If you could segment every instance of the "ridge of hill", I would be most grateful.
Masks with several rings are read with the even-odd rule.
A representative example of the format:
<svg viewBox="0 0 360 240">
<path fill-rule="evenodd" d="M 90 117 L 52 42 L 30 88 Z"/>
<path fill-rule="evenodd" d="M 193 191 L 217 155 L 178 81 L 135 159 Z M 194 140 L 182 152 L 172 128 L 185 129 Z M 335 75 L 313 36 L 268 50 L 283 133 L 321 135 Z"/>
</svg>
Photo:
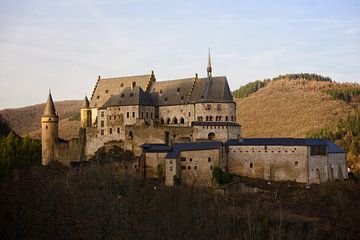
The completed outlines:
<svg viewBox="0 0 360 240">
<path fill-rule="evenodd" d="M 350 89 L 360 90 L 360 85 L 356 84 L 342 83 L 338 83 L 330 81 L 311 81 L 303 79 L 295 80 L 297 81 L 284 78 L 274 81 L 270 81 L 263 87 L 244 98 L 238 99 L 234 98 L 237 105 L 237 120 L 242 126 L 242 131 L 241 135 L 244 137 L 305 137 L 307 133 L 321 129 L 334 127 L 339 120 L 343 119 L 357 109 L 359 109 L 360 103 L 358 98 L 354 98 L 349 104 L 345 101 L 337 99 L 326 93 L 327 90 Z"/>
<path fill-rule="evenodd" d="M 12 129 L 18 134 L 22 136 L 25 136 L 34 131 L 40 131 L 41 124 L 40 120 L 45 108 L 45 103 L 41 103 L 43 104 L 39 104 L 18 108 L 6 109 L 0 110 L 0 114 L 9 124 Z M 82 104 L 82 100 L 67 100 L 63 101 L 59 101 L 54 103 L 55 107 L 58 112 L 60 119 L 60 124 L 59 122 L 60 130 L 60 137 L 62 137 L 62 134 L 69 135 L 68 131 L 64 128 L 69 127 L 69 131 L 72 131 L 75 125 L 80 125 L 79 121 L 69 121 L 69 118 L 79 113 Z M 76 134 L 79 133 L 77 129 Z M 71 122 L 70 126 L 68 122 Z"/>
</svg>

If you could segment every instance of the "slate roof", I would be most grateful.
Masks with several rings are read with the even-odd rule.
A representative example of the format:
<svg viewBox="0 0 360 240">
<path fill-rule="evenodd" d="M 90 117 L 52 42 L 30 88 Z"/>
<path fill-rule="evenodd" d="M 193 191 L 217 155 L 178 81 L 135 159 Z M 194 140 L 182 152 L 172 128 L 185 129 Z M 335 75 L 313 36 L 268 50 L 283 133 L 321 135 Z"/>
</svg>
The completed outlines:
<svg viewBox="0 0 360 240">
<path fill-rule="evenodd" d="M 172 150 L 172 147 L 165 144 L 142 144 L 144 145 L 139 146 L 145 150 L 143 151 L 150 152 L 167 152 Z"/>
<path fill-rule="evenodd" d="M 228 140 L 225 144 L 225 145 L 232 146 L 236 145 L 241 146 L 241 145 L 246 146 L 266 146 L 264 145 L 271 146 L 313 146 L 317 145 L 324 146 L 328 146 L 328 153 L 345 153 L 345 151 L 338 146 L 332 142 L 328 140 L 319 139 L 301 138 L 246 138 L 242 140 L 244 141 L 234 140 Z"/>
<path fill-rule="evenodd" d="M 90 100 L 90 108 L 96 107 L 100 107 L 113 95 L 117 95 L 123 90 L 128 87 L 131 87 L 133 82 L 135 82 L 137 87 L 139 85 L 142 89 L 146 89 L 148 83 L 151 78 L 151 75 L 140 75 L 136 76 L 131 76 L 111 78 L 99 78 L 96 84 Z"/>
<path fill-rule="evenodd" d="M 119 95 L 111 96 L 105 103 L 101 108 L 102 109 L 109 107 L 120 106 L 141 105 L 149 106 L 153 106 L 154 104 L 149 94 L 144 92 L 139 86 L 136 86 L 136 87 L 132 89 L 129 87 L 125 88 Z"/>
<path fill-rule="evenodd" d="M 52 93 L 49 93 L 47 101 L 43 115 L 43 117 L 57 117 L 54 104 L 51 94 Z"/>
<path fill-rule="evenodd" d="M 181 151 L 191 151 L 202 150 L 219 149 L 222 145 L 222 143 L 221 142 L 217 142 L 213 141 L 211 142 L 198 142 L 184 143 L 180 143 L 174 144 L 172 150 L 167 154 L 166 158 L 169 159 L 173 159 L 178 157 Z"/>
<path fill-rule="evenodd" d="M 337 145 L 331 141 L 327 140 L 328 146 L 328 153 L 347 153 L 344 150 Z"/>
<path fill-rule="evenodd" d="M 153 100 L 155 104 L 160 106 L 175 105 L 179 105 L 188 103 L 205 102 L 233 102 L 233 100 L 229 86 L 226 77 L 221 76 L 219 77 L 213 77 L 209 80 L 208 78 L 199 78 L 195 80 L 195 78 L 191 78 L 176 80 L 164 81 L 158 82 L 154 82 L 150 90 L 151 95 Z"/>
<path fill-rule="evenodd" d="M 326 141 L 319 139 L 294 138 L 246 138 L 241 141 L 235 140 L 230 140 L 225 143 L 225 145 L 234 145 L 255 146 L 260 145 L 277 146 L 306 146 L 319 145 L 326 146 L 328 145 Z"/>
<path fill-rule="evenodd" d="M 217 122 L 215 121 L 216 122 L 211 121 L 213 122 L 207 121 L 193 121 L 192 124 L 192 126 L 241 126 L 238 123 L 234 122 Z"/>
</svg>

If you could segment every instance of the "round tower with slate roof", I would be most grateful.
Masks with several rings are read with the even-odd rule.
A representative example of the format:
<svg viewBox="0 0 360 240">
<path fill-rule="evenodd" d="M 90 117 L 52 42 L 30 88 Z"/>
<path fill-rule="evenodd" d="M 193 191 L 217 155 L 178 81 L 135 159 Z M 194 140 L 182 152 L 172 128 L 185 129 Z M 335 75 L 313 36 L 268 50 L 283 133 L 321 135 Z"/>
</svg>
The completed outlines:
<svg viewBox="0 0 360 240">
<path fill-rule="evenodd" d="M 48 165 L 50 162 L 55 160 L 55 149 L 56 141 L 58 138 L 58 124 L 59 118 L 57 114 L 56 113 L 55 108 L 52 97 L 50 91 L 49 94 L 44 112 L 44 113 L 41 119 L 42 135 L 42 165 Z"/>
</svg>

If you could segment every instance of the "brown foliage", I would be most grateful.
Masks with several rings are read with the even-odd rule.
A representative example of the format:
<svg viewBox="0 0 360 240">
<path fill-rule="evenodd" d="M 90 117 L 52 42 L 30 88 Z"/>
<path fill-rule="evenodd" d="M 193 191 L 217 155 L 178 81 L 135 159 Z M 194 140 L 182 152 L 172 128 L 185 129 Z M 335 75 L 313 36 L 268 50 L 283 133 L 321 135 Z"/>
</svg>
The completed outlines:
<svg viewBox="0 0 360 240">
<path fill-rule="evenodd" d="M 331 82 L 325 82 L 298 80 L 297 81 L 285 80 L 279 80 L 271 82 L 257 92 L 244 99 L 236 99 L 237 105 L 237 120 L 242 126 L 242 137 L 305 137 L 306 133 L 314 131 L 323 128 L 329 128 L 335 126 L 339 119 L 344 118 L 356 108 L 360 106 L 359 102 L 356 102 L 351 105 L 339 100 L 333 100 L 330 95 L 322 92 L 324 90 L 341 88 L 345 86 L 349 88 L 360 88 L 357 84 L 342 84 Z"/>
</svg>

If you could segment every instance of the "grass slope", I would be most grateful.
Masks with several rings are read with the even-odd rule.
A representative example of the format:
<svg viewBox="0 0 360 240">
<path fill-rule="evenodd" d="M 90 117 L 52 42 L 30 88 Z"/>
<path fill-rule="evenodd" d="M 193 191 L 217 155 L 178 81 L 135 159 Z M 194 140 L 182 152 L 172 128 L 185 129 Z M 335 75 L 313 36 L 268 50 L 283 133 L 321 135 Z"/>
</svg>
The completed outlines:
<svg viewBox="0 0 360 240">
<path fill-rule="evenodd" d="M 45 103 L 39 104 L 20 108 L 8 109 L 0 110 L 0 114 L 2 115 L 5 120 L 7 120 L 13 130 L 20 135 L 24 136 L 33 131 L 40 129 L 41 126 L 40 121 L 42 115 L 45 107 Z M 63 101 L 55 102 L 55 107 L 59 114 L 60 118 L 60 130 L 66 126 L 62 127 L 63 124 L 69 122 L 63 120 L 70 117 L 79 112 L 82 104 L 82 100 L 69 100 Z M 74 126 L 76 121 L 72 121 Z M 64 134 L 68 136 L 68 133 Z"/>
<path fill-rule="evenodd" d="M 300 80 L 288 80 L 284 79 L 282 80 L 272 81 L 265 87 L 243 99 L 234 99 L 237 103 L 237 120 L 242 126 L 242 137 L 304 137 L 307 132 L 313 131 L 322 128 L 334 127 L 338 120 L 344 118 L 356 108 L 360 106 L 359 102 L 355 102 L 350 104 L 340 100 L 333 100 L 331 96 L 321 91 L 346 87 L 360 89 L 360 85 L 348 84 L 341 84 L 333 82 L 324 82 Z"/>
</svg>

